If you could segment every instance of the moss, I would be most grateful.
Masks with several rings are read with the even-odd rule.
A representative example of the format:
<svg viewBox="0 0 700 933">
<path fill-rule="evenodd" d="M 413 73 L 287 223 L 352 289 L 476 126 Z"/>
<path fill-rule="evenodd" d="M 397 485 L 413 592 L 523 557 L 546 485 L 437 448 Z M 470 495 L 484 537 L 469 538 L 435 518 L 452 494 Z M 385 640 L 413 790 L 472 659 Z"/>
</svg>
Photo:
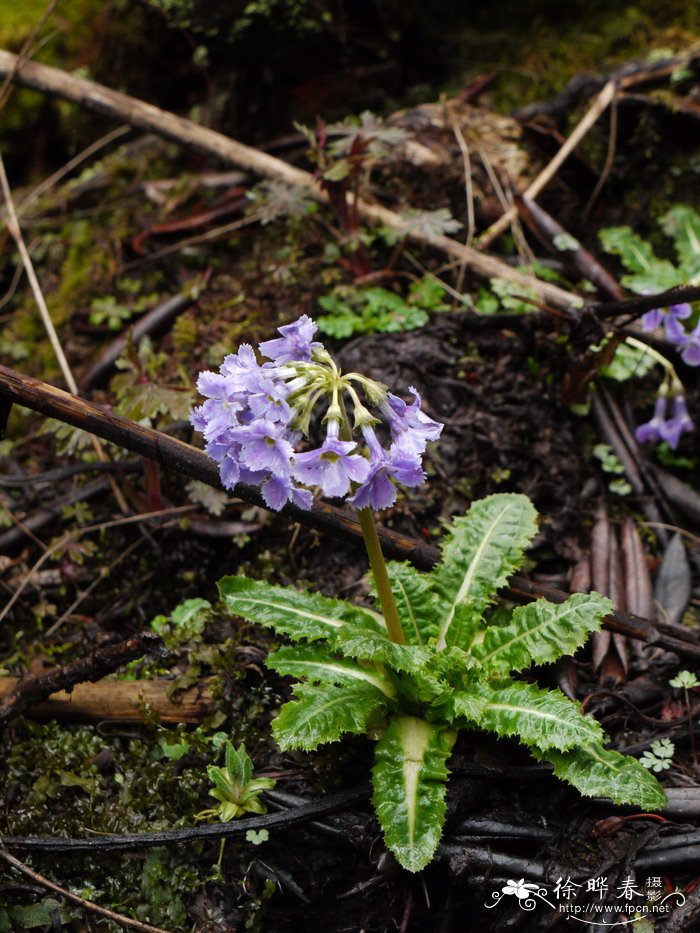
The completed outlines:
<svg viewBox="0 0 700 933">
<path fill-rule="evenodd" d="M 636 58 L 644 59 L 655 49 L 683 50 L 693 44 L 700 15 L 697 6 L 678 0 L 661 5 L 651 0 L 639 0 L 633 6 L 620 0 L 609 2 L 573 2 L 563 5 L 531 0 L 525 3 L 505 2 L 472 17 L 470 26 L 459 32 L 455 43 L 454 76 L 462 81 L 465 69 L 470 75 L 492 69 L 501 72 L 493 98 L 504 109 L 516 109 L 531 101 L 549 97 L 559 92 L 573 76 L 586 71 L 600 72 Z"/>
</svg>

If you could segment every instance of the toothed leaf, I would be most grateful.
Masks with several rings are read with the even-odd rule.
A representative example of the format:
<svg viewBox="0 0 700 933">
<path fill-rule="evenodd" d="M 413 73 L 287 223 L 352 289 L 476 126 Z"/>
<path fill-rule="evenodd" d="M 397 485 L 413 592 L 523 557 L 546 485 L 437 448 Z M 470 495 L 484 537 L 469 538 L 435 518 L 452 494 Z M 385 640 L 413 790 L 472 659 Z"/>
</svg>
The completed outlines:
<svg viewBox="0 0 700 933">
<path fill-rule="evenodd" d="M 376 762 L 373 772 L 373 802 L 387 845 L 406 869 L 413 872 L 421 870 L 433 857 L 441 836 L 445 815 L 445 792 L 448 773 L 446 764 L 456 737 L 456 733 L 414 717 L 405 716 L 394 718 L 376 747 Z"/>
<path fill-rule="evenodd" d="M 461 626 L 455 626 L 456 608 L 462 602 L 469 602 L 475 615 L 481 614 L 494 597 L 497 590 L 505 584 L 509 576 L 521 563 L 524 550 L 536 532 L 536 511 L 527 496 L 515 494 L 496 494 L 473 503 L 466 516 L 454 519 L 442 551 L 442 559 L 430 575 L 432 585 L 439 598 L 440 616 L 437 646 L 460 644 L 455 636 L 461 633 Z"/>
<path fill-rule="evenodd" d="M 492 676 L 525 669 L 533 663 L 542 664 L 553 662 L 563 655 L 571 654 L 585 642 L 590 632 L 599 629 L 603 618 L 614 609 L 610 600 L 595 593 L 585 594 L 574 594 L 561 604 L 555 604 L 543 599 L 515 608 L 508 626 L 488 626 L 481 644 L 473 646 L 471 653 Z"/>
<path fill-rule="evenodd" d="M 599 743 L 587 747 L 561 752 L 554 750 L 539 752 L 533 748 L 533 754 L 538 760 L 551 762 L 556 775 L 574 786 L 584 795 L 608 797 L 618 804 L 632 804 L 646 810 L 657 810 L 667 805 L 667 798 L 663 788 L 654 776 L 635 759 L 612 750 L 604 749 Z"/>
<path fill-rule="evenodd" d="M 333 641 L 333 648 L 346 657 L 361 660 L 366 660 L 384 664 L 397 671 L 418 670 L 434 653 L 433 647 L 410 645 L 399 645 L 389 640 L 385 635 L 368 631 L 362 631 L 352 626 L 343 626 L 337 633 Z"/>
<path fill-rule="evenodd" d="M 367 682 L 389 696 L 393 696 L 395 692 L 390 682 L 372 667 L 363 667 L 352 660 L 331 657 L 325 648 L 318 648 L 311 646 L 297 646 L 293 647 L 283 647 L 268 656 L 266 666 L 282 674 L 292 676 L 312 682 L 340 685 L 350 685 Z"/>
<path fill-rule="evenodd" d="M 361 630 L 380 632 L 383 628 L 375 614 L 346 602 L 325 597 L 318 593 L 302 592 L 290 587 L 286 588 L 274 586 L 242 576 L 230 576 L 222 579 L 218 585 L 224 603 L 230 611 L 250 621 L 274 628 L 278 633 L 287 635 L 293 640 L 305 639 L 310 641 L 329 638 L 335 634 L 342 625 L 354 626 Z"/>
<path fill-rule="evenodd" d="M 299 684 L 295 688 L 296 699 L 285 704 L 272 724 L 273 734 L 282 749 L 297 748 L 311 750 L 324 743 L 336 741 L 345 733 L 363 734 L 366 730 L 368 717 L 383 708 L 386 697 L 381 691 L 367 683 L 348 686 Z"/>
<path fill-rule="evenodd" d="M 513 681 L 511 685 L 495 688 L 484 684 L 473 690 L 485 700 L 478 722 L 480 727 L 504 737 L 517 736 L 524 744 L 542 749 L 552 748 L 562 750 L 603 741 L 604 735 L 602 728 L 596 720 L 581 713 L 579 704 L 568 699 L 559 690 L 543 690 L 533 684 Z"/>
<path fill-rule="evenodd" d="M 439 614 L 431 584 L 430 575 L 421 573 L 406 562 L 390 562 L 386 567 L 407 643 L 419 645 L 426 644 L 430 638 L 436 637 L 439 620 Z"/>
</svg>

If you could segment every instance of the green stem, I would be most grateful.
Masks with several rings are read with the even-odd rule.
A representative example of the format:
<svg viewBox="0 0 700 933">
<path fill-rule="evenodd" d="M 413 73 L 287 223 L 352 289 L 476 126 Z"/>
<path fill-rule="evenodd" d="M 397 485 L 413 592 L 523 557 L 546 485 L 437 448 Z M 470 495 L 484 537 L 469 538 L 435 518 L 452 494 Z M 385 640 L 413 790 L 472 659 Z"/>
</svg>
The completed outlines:
<svg viewBox="0 0 700 933">
<path fill-rule="evenodd" d="M 377 591 L 388 633 L 391 640 L 398 644 L 405 644 L 405 639 L 397 607 L 391 587 L 383 554 L 378 536 L 374 518 L 371 508 L 357 509 L 357 513 Z"/>
<path fill-rule="evenodd" d="M 398 644 L 405 644 L 405 639 L 398 611 L 390 583 L 384 558 L 379 539 L 373 514 L 370 508 L 356 510 L 369 560 L 388 634 L 391 640 Z M 340 434 L 343 440 L 353 440 L 352 431 L 342 395 L 339 392 L 339 405 L 341 412 Z"/>
</svg>

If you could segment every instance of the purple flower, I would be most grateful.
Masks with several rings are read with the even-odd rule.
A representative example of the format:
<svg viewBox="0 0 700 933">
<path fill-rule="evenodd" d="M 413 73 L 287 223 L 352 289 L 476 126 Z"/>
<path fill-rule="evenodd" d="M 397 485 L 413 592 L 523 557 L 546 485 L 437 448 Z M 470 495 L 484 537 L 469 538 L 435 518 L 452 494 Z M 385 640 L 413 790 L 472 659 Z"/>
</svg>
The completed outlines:
<svg viewBox="0 0 700 933">
<path fill-rule="evenodd" d="M 358 507 L 388 508 L 396 500 L 396 483 L 414 487 L 425 480 L 421 459 L 428 441 L 437 439 L 443 426 L 423 413 L 419 393 L 412 387 L 413 402 L 409 404 L 386 391 L 386 387 L 354 372 L 344 377 L 327 352 L 313 338 L 317 325 L 305 315 L 293 323 L 279 328 L 280 337 L 264 342 L 257 350 L 246 344 L 225 358 L 218 373 L 206 372 L 199 375 L 198 388 L 206 401 L 190 413 L 191 424 L 204 435 L 206 453 L 218 463 L 222 484 L 230 490 L 240 483 L 258 486 L 267 505 L 277 511 L 290 502 L 302 508 L 311 508 L 312 492 L 300 484 L 319 487 L 327 497 L 347 496 L 356 487 L 350 502 Z M 294 447 L 316 419 L 311 418 L 318 403 L 324 404 L 327 435 L 320 447 L 297 454 Z M 366 447 L 354 438 L 339 439 L 339 430 L 344 414 L 343 394 L 354 409 L 354 418 L 346 422 L 345 429 L 363 434 Z M 381 414 L 391 433 L 391 444 L 384 447 L 371 426 L 381 420 Z M 380 410 L 373 415 L 350 383 L 362 385 L 369 405 Z"/>
<path fill-rule="evenodd" d="M 665 431 L 665 439 L 674 450 L 680 441 L 680 437 L 683 433 L 692 431 L 694 427 L 693 422 L 689 416 L 685 399 L 682 395 L 675 395 L 673 402 L 673 417 L 666 422 Z"/>
<path fill-rule="evenodd" d="M 243 343 L 236 354 L 230 354 L 225 357 L 220 369 L 222 375 L 229 378 L 233 386 L 238 390 L 245 388 L 247 378 L 258 373 L 263 367 L 258 363 L 252 346 Z"/>
<path fill-rule="evenodd" d="M 669 326 L 672 322 L 687 319 L 693 311 L 689 303 L 680 303 L 682 304 L 672 305 L 665 309 L 660 308 L 651 310 L 642 315 L 641 320 L 641 324 L 644 331 L 651 331 L 659 327 L 663 322 L 665 325 L 667 339 L 675 342 L 669 334 Z"/>
<path fill-rule="evenodd" d="M 408 390 L 414 395 L 414 401 L 409 405 L 396 395 L 389 393 L 385 402 L 380 406 L 380 410 L 388 422 L 391 429 L 393 439 L 404 438 L 406 443 L 418 454 L 423 453 L 429 440 L 435 440 L 440 436 L 443 425 L 427 416 L 421 409 L 422 400 L 416 389 L 411 385 Z"/>
<path fill-rule="evenodd" d="M 286 400 L 290 390 L 284 382 L 274 379 L 266 371 L 262 370 L 259 374 L 249 377 L 247 381 L 248 393 L 247 401 L 251 412 L 255 419 L 259 418 L 277 422 L 287 423 L 291 420 L 293 413 Z"/>
<path fill-rule="evenodd" d="M 270 359 L 278 363 L 297 361 L 308 362 L 311 358 L 312 351 L 322 347 L 322 343 L 311 341 L 317 329 L 316 324 L 306 315 L 302 315 L 298 320 L 288 325 L 277 328 L 282 337 L 263 342 L 260 346 L 261 352 Z"/>
<path fill-rule="evenodd" d="M 290 501 L 299 507 L 307 510 L 311 508 L 313 496 L 311 492 L 295 486 L 290 478 L 279 475 L 273 475 L 261 484 L 261 493 L 267 505 L 275 511 L 279 511 Z"/>
<path fill-rule="evenodd" d="M 397 443 L 393 444 L 388 455 L 379 443 L 372 428 L 364 428 L 363 433 L 370 449 L 370 468 L 366 480 L 347 502 L 357 509 L 370 508 L 377 510 L 388 508 L 396 501 L 397 491 L 392 479 L 406 486 L 414 487 L 421 484 L 425 479 L 419 456 L 409 447 Z"/>
<path fill-rule="evenodd" d="M 291 474 L 290 460 L 294 452 L 293 445 L 284 435 L 280 425 L 271 421 L 263 419 L 231 431 L 231 438 L 240 444 L 240 459 L 243 465 L 254 471 L 268 471 L 286 477 Z"/>
<path fill-rule="evenodd" d="M 673 418 L 666 419 L 667 405 L 667 397 L 659 395 L 656 400 L 654 414 L 650 421 L 639 426 L 635 432 L 635 437 L 638 443 L 665 441 L 674 449 L 678 446 L 682 433 L 693 430 L 693 423 L 688 414 L 686 403 L 683 395 L 675 395 L 673 402 Z"/>
<path fill-rule="evenodd" d="M 686 340 L 681 351 L 681 357 L 686 364 L 690 366 L 700 366 L 700 323 L 698 323 L 694 329 L 687 335 Z"/>
<path fill-rule="evenodd" d="M 325 495 L 331 497 L 343 496 L 348 492 L 351 482 L 361 483 L 365 481 L 370 471 L 369 460 L 354 452 L 358 447 L 354 441 L 342 441 L 335 437 L 329 435 L 319 449 L 296 455 L 293 470 L 296 478 L 307 485 L 319 485 Z"/>
</svg>

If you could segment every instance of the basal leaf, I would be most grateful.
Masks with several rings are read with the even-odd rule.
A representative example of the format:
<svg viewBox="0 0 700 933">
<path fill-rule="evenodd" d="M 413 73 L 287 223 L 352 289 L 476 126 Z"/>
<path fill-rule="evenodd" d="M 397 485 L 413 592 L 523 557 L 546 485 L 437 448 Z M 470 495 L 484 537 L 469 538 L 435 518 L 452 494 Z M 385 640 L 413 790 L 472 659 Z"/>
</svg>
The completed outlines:
<svg viewBox="0 0 700 933">
<path fill-rule="evenodd" d="M 388 562 L 387 569 L 392 590 L 394 595 L 407 643 L 419 645 L 427 643 L 430 638 L 437 636 L 439 616 L 429 574 L 421 573 L 406 562 Z"/>
<path fill-rule="evenodd" d="M 400 645 L 389 640 L 386 636 L 376 632 L 362 631 L 348 624 L 339 629 L 333 640 L 333 648 L 346 657 L 361 660 L 366 660 L 385 665 L 396 671 L 415 671 L 425 664 L 434 652 L 433 648 L 427 646 L 407 645 Z"/>
<path fill-rule="evenodd" d="M 647 810 L 658 810 L 667 804 L 667 797 L 662 787 L 654 776 L 635 759 L 612 750 L 604 749 L 600 743 L 564 752 L 553 750 L 545 752 L 532 751 L 538 760 L 551 762 L 557 776 L 573 785 L 584 795 L 608 797 L 618 804 L 633 804 Z"/>
<path fill-rule="evenodd" d="M 430 575 L 432 585 L 439 598 L 440 618 L 437 643 L 438 648 L 459 643 L 455 637 L 457 629 L 452 627 L 457 605 L 469 600 L 475 613 L 481 613 L 493 598 L 496 591 L 506 583 L 508 577 L 520 564 L 524 550 L 536 532 L 536 511 L 527 496 L 512 494 L 496 494 L 473 503 L 466 516 L 454 519 L 442 550 L 442 559 Z"/>
<path fill-rule="evenodd" d="M 601 726 L 595 719 L 582 714 L 578 703 L 567 698 L 558 690 L 541 689 L 534 684 L 514 681 L 510 686 L 495 688 L 484 684 L 479 691 L 485 701 L 481 711 L 479 722 L 480 727 L 504 737 L 517 736 L 524 744 L 542 749 L 555 749 L 564 750 L 603 741 L 604 735 Z"/>
<path fill-rule="evenodd" d="M 379 618 L 376 614 L 343 601 L 327 598 L 318 593 L 302 592 L 292 588 L 277 587 L 242 576 L 230 576 L 222 579 L 218 585 L 223 601 L 230 611 L 250 621 L 272 627 L 279 633 L 287 635 L 293 640 L 305 639 L 310 641 L 328 638 L 334 635 L 343 625 L 369 631 L 379 632 L 383 631 Z"/>
<path fill-rule="evenodd" d="M 685 274 L 686 279 L 691 280 L 700 275 L 700 214 L 688 205 L 679 204 L 670 209 L 663 218 L 662 225 L 665 233 L 673 238 L 682 269 Z"/>
<path fill-rule="evenodd" d="M 348 659 L 334 658 L 328 654 L 327 650 L 309 646 L 281 647 L 269 656 L 265 665 L 279 673 L 305 679 L 310 682 L 327 683 L 339 685 L 351 685 L 361 683 L 368 683 L 380 690 L 388 697 L 394 697 L 395 691 L 391 682 L 373 667 L 363 667 L 359 664 Z"/>
<path fill-rule="evenodd" d="M 376 747 L 376 762 L 373 772 L 373 802 L 387 845 L 406 869 L 413 872 L 421 870 L 433 857 L 441 836 L 445 815 L 445 787 L 448 774 L 446 764 L 456 737 L 455 732 L 414 717 L 405 716 L 394 718 Z"/>
<path fill-rule="evenodd" d="M 345 733 L 365 733 L 368 717 L 373 713 L 381 711 L 387 697 L 379 690 L 366 682 L 349 686 L 299 684 L 295 688 L 296 699 L 285 704 L 272 724 L 273 734 L 282 749 L 297 748 L 311 750 L 324 743 L 336 741 Z"/>
<path fill-rule="evenodd" d="M 510 624 L 502 627 L 491 626 L 486 629 L 482 643 L 474 646 L 471 653 L 491 673 L 496 675 L 524 669 L 535 663 L 541 664 L 553 662 L 563 655 L 572 653 L 584 643 L 590 632 L 599 629 L 603 618 L 614 609 L 610 600 L 596 593 L 571 595 L 564 603 L 557 604 L 541 599 L 527 605 L 518 607 L 513 611 Z"/>
</svg>

